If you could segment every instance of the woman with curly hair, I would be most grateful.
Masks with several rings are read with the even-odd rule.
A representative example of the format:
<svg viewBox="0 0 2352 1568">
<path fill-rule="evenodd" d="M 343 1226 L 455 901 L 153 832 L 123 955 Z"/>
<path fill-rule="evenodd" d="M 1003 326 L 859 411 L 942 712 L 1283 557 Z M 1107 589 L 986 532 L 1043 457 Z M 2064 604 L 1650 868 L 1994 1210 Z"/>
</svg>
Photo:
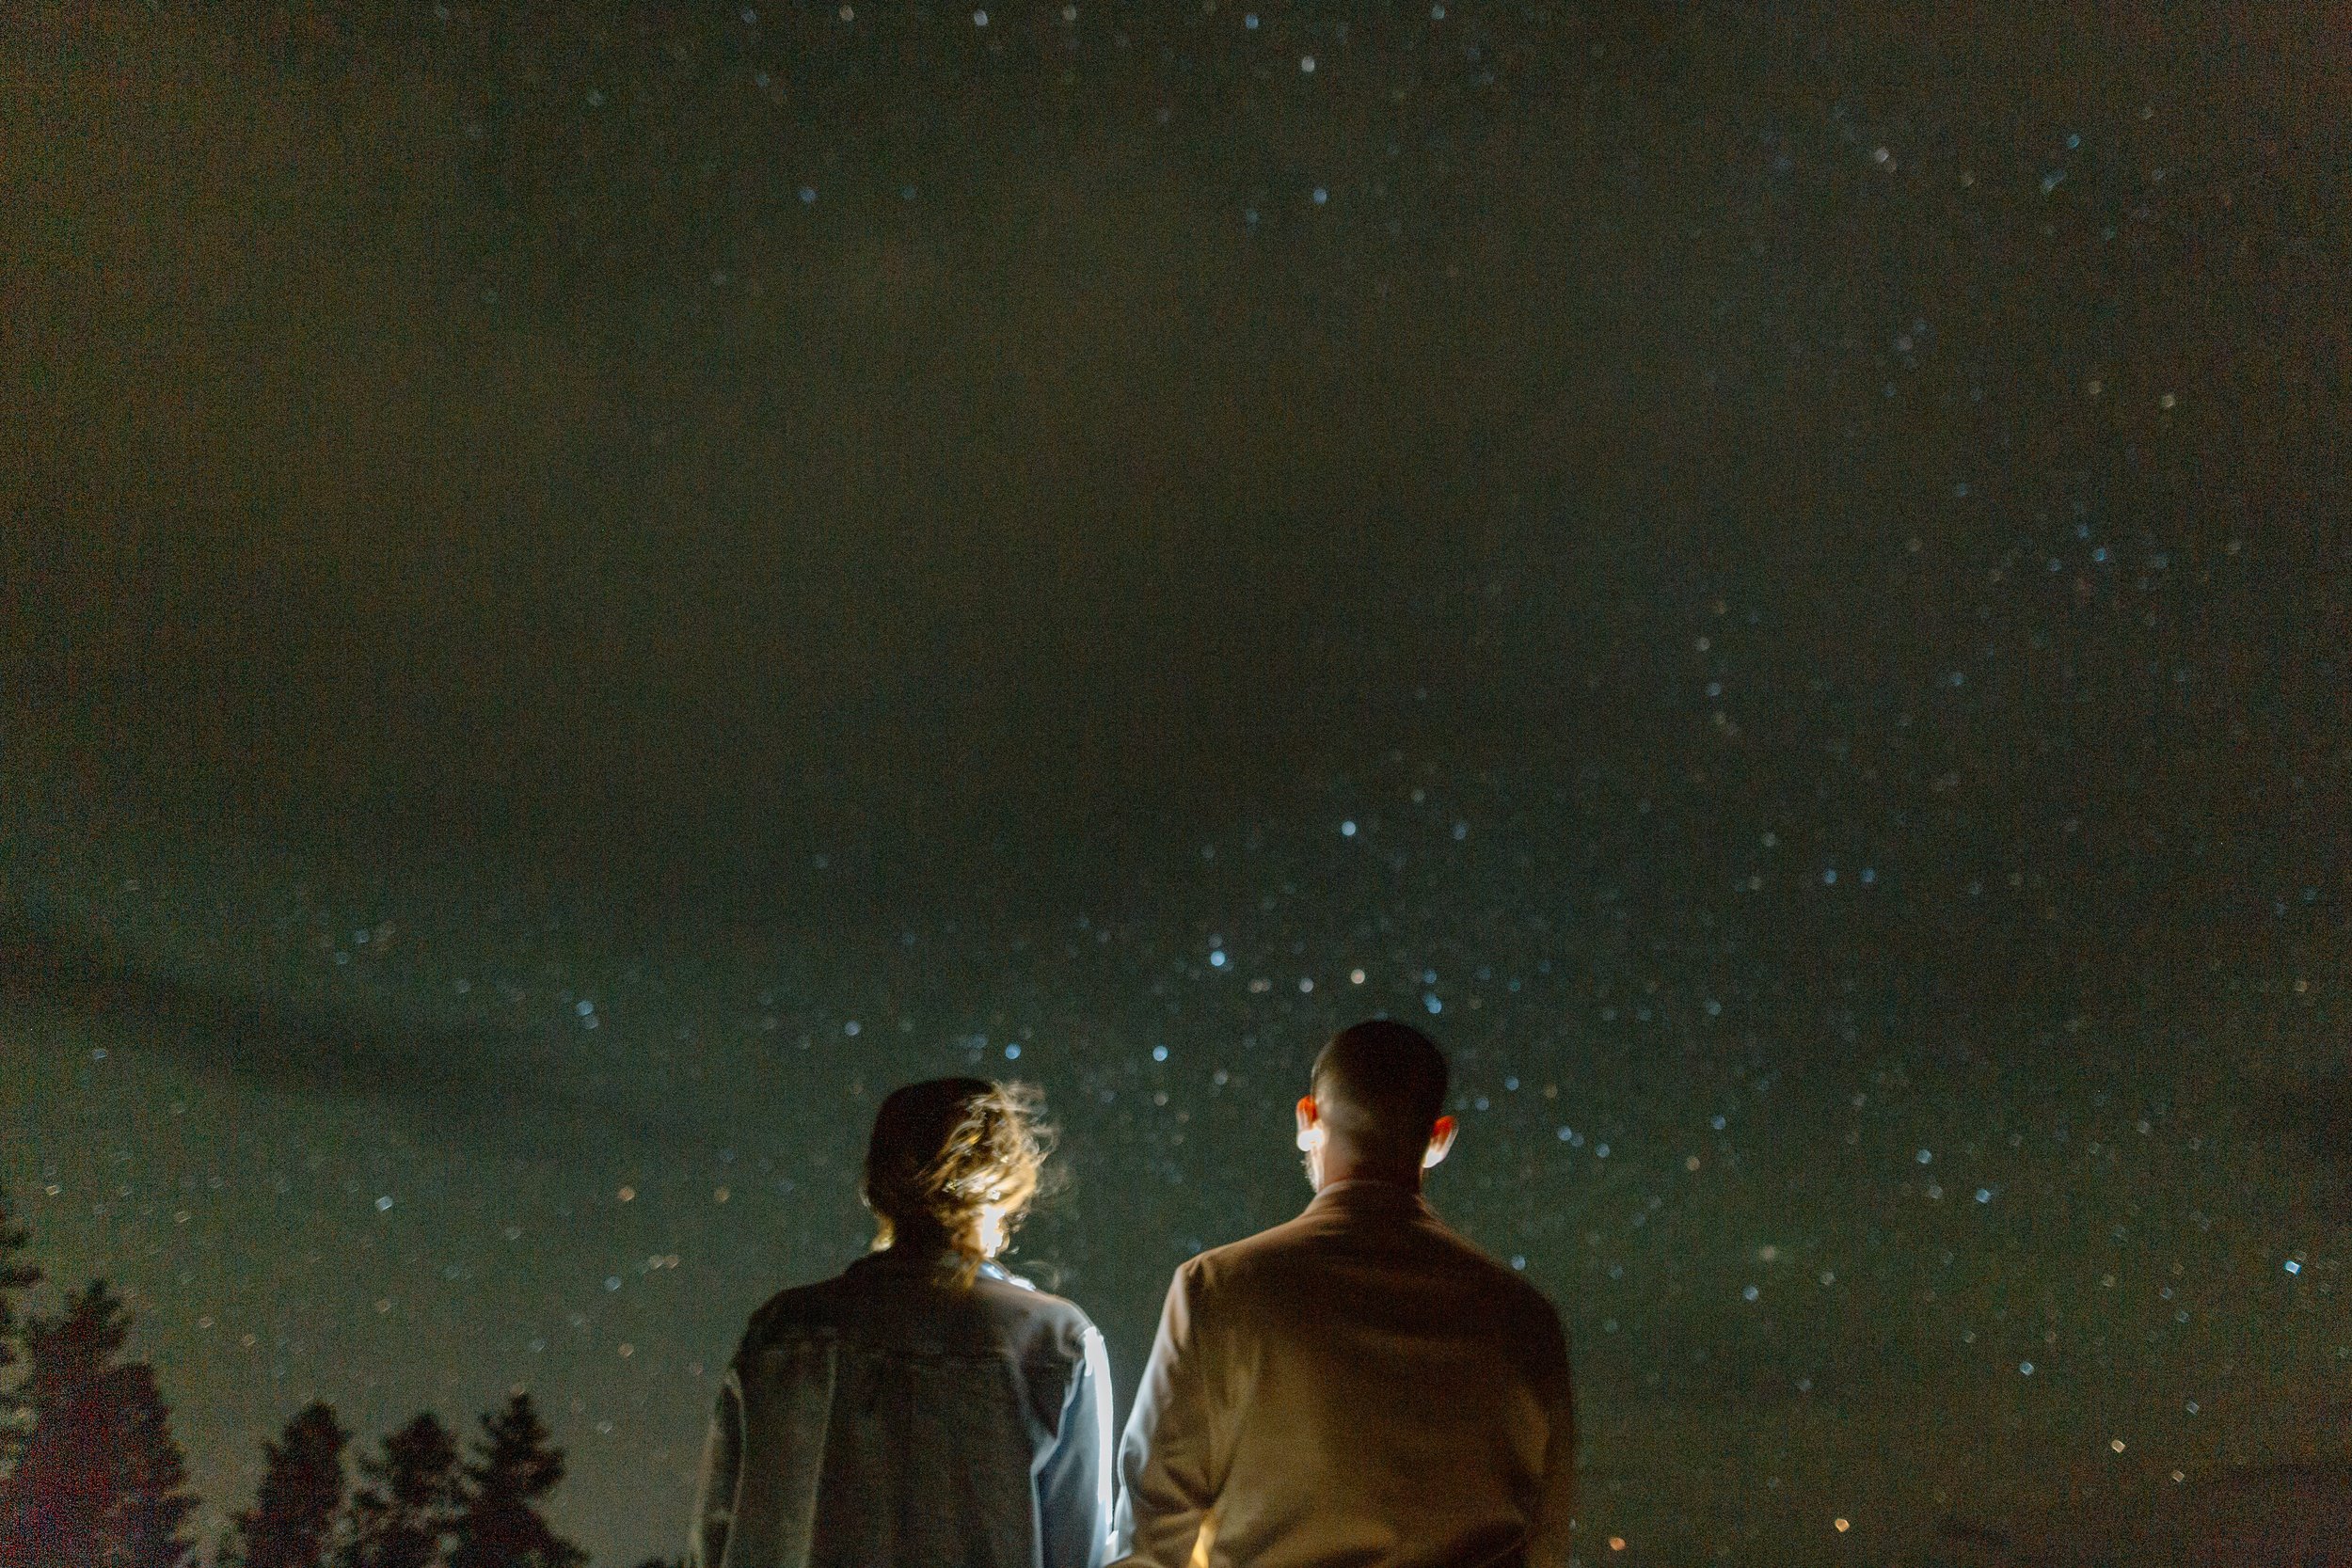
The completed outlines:
<svg viewBox="0 0 2352 1568">
<path fill-rule="evenodd" d="M 880 1106 L 866 1158 L 862 1196 L 877 1220 L 873 1250 L 832 1280 L 778 1293 L 755 1314 L 723 1382 L 709 1434 L 689 1560 L 694 1568 L 1093 1568 L 1107 1558 L 1112 1397 L 1103 1339 L 1080 1308 L 1009 1274 L 995 1261 L 1041 1186 L 1052 1139 L 1032 1088 L 952 1077 L 900 1087 Z"/>
</svg>

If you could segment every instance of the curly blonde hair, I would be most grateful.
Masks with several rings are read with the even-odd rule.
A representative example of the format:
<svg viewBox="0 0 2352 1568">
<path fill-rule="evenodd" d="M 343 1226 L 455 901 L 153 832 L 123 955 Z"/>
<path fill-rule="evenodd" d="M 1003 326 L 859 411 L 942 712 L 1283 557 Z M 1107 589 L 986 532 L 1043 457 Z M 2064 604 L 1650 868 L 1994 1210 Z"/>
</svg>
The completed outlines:
<svg viewBox="0 0 2352 1568">
<path fill-rule="evenodd" d="M 879 1109 L 866 1153 L 861 1196 L 877 1219 L 876 1251 L 915 1237 L 936 1238 L 959 1257 L 965 1283 L 1009 1238 L 1042 1188 L 1056 1132 L 1041 1119 L 1042 1095 L 1031 1085 L 947 1077 L 906 1085 L 888 1096 Z"/>
</svg>

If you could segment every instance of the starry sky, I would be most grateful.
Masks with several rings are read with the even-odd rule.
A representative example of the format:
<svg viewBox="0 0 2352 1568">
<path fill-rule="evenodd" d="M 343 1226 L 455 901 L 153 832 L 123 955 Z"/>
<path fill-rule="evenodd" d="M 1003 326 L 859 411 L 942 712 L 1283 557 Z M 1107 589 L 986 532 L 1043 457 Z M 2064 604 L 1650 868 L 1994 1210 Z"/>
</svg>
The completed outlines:
<svg viewBox="0 0 2352 1568">
<path fill-rule="evenodd" d="M 370 1439 L 427 1405 L 458 1420 L 528 1386 L 571 1454 L 560 1521 L 606 1563 L 677 1550 L 713 1382 L 750 1307 L 862 1248 L 853 1175 L 872 1107 L 899 1081 L 980 1069 L 1045 1087 L 1066 1174 L 1014 1262 L 1089 1308 L 1131 1389 L 1169 1269 L 1302 1203 L 1287 1107 L 1327 1032 L 1376 1010 L 1422 1022 L 1454 1055 L 1464 1139 L 1432 1188 L 1439 1212 L 1561 1305 L 1582 1392 L 1586 1562 L 2166 1562 L 2225 1539 L 2250 1563 L 2352 1522 L 2352 530 L 2346 527 L 2352 62 L 2333 7 L 1774 8 L 1148 0 L 1009 6 L 107 0 L 10 16 L 0 55 L 0 1174 L 54 1275 L 123 1286 L 215 1515 L 247 1499 L 262 1440 L 314 1396 Z"/>
</svg>

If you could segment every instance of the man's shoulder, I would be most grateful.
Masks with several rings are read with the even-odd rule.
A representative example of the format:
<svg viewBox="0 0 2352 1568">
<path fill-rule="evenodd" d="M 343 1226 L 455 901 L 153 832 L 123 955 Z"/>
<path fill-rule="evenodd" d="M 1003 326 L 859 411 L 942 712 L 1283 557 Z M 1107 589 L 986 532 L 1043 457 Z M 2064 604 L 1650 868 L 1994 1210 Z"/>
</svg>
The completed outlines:
<svg viewBox="0 0 2352 1568">
<path fill-rule="evenodd" d="M 1345 1267 L 1352 1244 L 1331 1227 L 1330 1217 L 1310 1212 L 1254 1234 L 1199 1253 L 1178 1268 L 1182 1291 L 1197 1308 L 1214 1302 L 1238 1302 L 1263 1295 L 1287 1302 L 1323 1272 Z M 1464 1300 L 1486 1303 L 1483 1317 L 1498 1331 L 1527 1339 L 1531 1347 L 1555 1338 L 1565 1344 L 1565 1331 L 1555 1304 L 1537 1287 L 1425 1210 L 1404 1224 L 1416 1270 L 1424 1279 L 1435 1272 Z"/>
<path fill-rule="evenodd" d="M 1425 1227 L 1445 1250 L 1463 1279 L 1484 1296 L 1499 1305 L 1514 1323 L 1523 1324 L 1529 1331 L 1539 1331 L 1544 1324 L 1556 1334 L 1561 1328 L 1561 1317 L 1552 1300 L 1520 1271 L 1506 1264 L 1432 1215 Z"/>
<path fill-rule="evenodd" d="M 1240 1239 L 1201 1250 L 1178 1267 L 1178 1275 L 1197 1291 L 1244 1284 L 1283 1267 L 1308 1248 L 1313 1233 L 1308 1215 L 1302 1214 Z"/>
<path fill-rule="evenodd" d="M 1531 1335 L 1539 1334 L 1565 1338 L 1565 1326 L 1557 1306 L 1547 1293 L 1519 1272 L 1481 1252 L 1477 1252 L 1490 1291 L 1505 1305 L 1510 1316 Z"/>
<path fill-rule="evenodd" d="M 1329 1267 L 1334 1238 L 1327 1216 L 1311 1210 L 1232 1242 L 1204 1249 L 1178 1267 L 1179 1289 L 1197 1308 L 1214 1301 L 1234 1305 L 1262 1298 L 1269 1303 L 1287 1302 Z"/>
</svg>

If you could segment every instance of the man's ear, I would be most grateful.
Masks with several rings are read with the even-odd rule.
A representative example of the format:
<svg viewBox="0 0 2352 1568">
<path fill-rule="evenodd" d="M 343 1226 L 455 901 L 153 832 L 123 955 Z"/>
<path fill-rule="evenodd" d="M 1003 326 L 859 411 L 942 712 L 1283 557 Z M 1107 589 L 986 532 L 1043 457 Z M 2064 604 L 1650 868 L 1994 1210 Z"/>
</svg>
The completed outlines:
<svg viewBox="0 0 2352 1568">
<path fill-rule="evenodd" d="M 1310 1095 L 1301 1098 L 1295 1104 L 1296 1136 L 1297 1147 L 1303 1151 L 1308 1151 L 1319 1146 L 1327 1134 L 1322 1122 L 1317 1101 Z"/>
<path fill-rule="evenodd" d="M 1444 1160 L 1454 1144 L 1459 1130 L 1456 1118 L 1450 1115 L 1442 1115 L 1433 1123 L 1430 1139 L 1422 1156 L 1422 1164 L 1423 1170 L 1433 1168 Z"/>
</svg>

